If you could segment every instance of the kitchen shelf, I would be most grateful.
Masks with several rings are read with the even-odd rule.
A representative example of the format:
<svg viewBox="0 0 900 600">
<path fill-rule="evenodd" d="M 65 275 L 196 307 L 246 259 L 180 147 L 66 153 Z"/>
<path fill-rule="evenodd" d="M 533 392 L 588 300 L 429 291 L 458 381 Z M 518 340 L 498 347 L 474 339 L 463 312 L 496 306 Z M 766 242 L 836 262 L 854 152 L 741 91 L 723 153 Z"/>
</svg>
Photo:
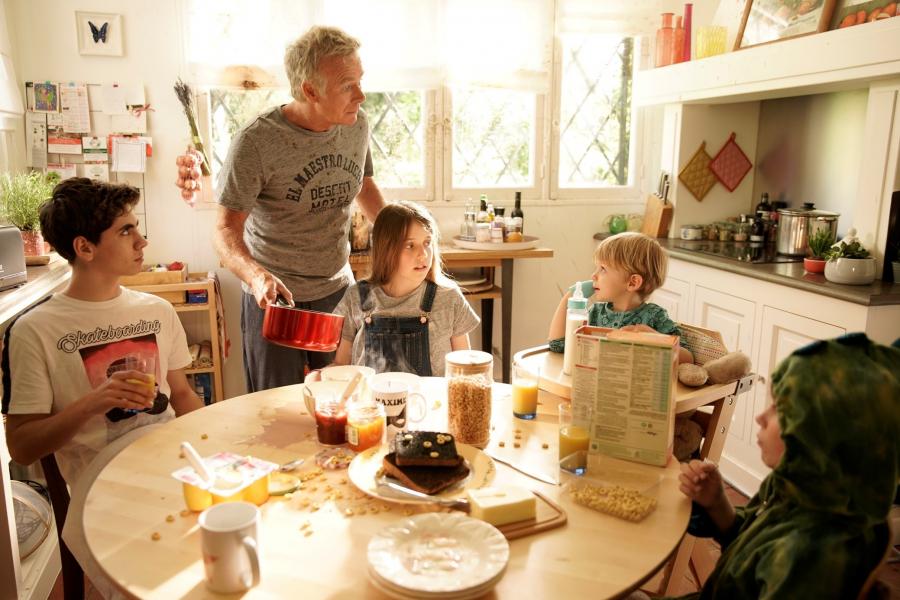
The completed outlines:
<svg viewBox="0 0 900 600">
<path fill-rule="evenodd" d="M 217 402 L 224 399 L 224 393 L 222 369 L 223 358 L 220 351 L 216 305 L 216 289 L 214 280 L 209 278 L 207 273 L 189 273 L 187 282 L 126 286 L 134 290 L 159 295 L 168 300 L 165 294 L 170 294 L 174 292 L 186 292 L 190 290 L 205 290 L 207 294 L 207 302 L 200 304 L 173 303 L 173 307 L 177 313 L 196 312 L 208 312 L 208 323 L 213 365 L 209 367 L 184 369 L 186 375 L 208 373 L 212 374 L 213 384 L 213 401 Z"/>
<path fill-rule="evenodd" d="M 872 81 L 900 76 L 900 18 L 892 18 L 862 25 L 771 43 L 669 66 L 639 71 L 635 74 L 633 98 L 636 105 L 645 106 L 673 103 L 697 103 L 708 104 L 752 101 L 863 88 Z"/>
<path fill-rule="evenodd" d="M 185 312 L 206 311 L 209 307 L 209 303 L 194 303 L 192 304 L 183 304 L 173 305 L 173 306 L 177 312 Z"/>
</svg>

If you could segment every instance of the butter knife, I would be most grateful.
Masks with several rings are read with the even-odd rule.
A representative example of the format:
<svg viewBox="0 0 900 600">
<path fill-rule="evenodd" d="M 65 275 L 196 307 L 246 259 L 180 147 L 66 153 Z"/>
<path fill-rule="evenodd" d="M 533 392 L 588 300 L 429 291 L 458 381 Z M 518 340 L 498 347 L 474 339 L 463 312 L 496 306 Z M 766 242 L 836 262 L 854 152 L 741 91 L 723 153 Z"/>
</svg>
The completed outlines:
<svg viewBox="0 0 900 600">
<path fill-rule="evenodd" d="M 501 458 L 491 453 L 485 452 L 485 454 L 495 461 L 511 468 L 527 476 L 539 481 L 552 485 L 559 485 L 559 482 L 547 475 L 537 472 L 533 472 L 513 463 L 506 459 Z"/>
<path fill-rule="evenodd" d="M 384 485 L 394 490 L 413 497 L 432 503 L 449 508 L 466 512 L 470 512 L 470 506 L 468 501 L 464 499 L 455 499 L 435 497 L 409 488 L 389 479 L 384 475 L 375 481 L 380 485 Z"/>
</svg>

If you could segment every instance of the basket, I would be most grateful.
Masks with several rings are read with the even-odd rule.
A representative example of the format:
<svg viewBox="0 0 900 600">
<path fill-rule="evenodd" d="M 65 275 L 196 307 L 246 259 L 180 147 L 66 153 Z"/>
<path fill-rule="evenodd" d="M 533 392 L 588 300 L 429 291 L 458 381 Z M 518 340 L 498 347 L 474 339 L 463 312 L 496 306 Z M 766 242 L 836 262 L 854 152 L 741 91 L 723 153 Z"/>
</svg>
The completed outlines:
<svg viewBox="0 0 900 600">
<path fill-rule="evenodd" d="M 729 352 L 728 351 L 719 333 L 714 331 L 705 329 L 691 325 L 682 324 L 678 324 L 685 347 L 691 352 L 694 358 L 694 363 L 702 366 L 711 361 L 720 358 Z"/>
</svg>

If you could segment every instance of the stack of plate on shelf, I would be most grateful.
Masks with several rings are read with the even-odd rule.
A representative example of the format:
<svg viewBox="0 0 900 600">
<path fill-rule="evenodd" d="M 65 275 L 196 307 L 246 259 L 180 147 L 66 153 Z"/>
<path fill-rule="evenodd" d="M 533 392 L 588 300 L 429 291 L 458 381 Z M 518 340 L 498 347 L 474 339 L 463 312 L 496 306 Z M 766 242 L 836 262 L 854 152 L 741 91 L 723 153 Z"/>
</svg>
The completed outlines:
<svg viewBox="0 0 900 600">
<path fill-rule="evenodd" d="M 392 598 L 414 598 L 449 600 L 476 599 L 488 593 L 504 575 L 509 558 L 509 545 L 502 533 L 491 525 L 459 513 L 425 513 L 405 519 L 378 532 L 371 540 L 368 546 L 369 576 L 376 588 Z"/>
</svg>

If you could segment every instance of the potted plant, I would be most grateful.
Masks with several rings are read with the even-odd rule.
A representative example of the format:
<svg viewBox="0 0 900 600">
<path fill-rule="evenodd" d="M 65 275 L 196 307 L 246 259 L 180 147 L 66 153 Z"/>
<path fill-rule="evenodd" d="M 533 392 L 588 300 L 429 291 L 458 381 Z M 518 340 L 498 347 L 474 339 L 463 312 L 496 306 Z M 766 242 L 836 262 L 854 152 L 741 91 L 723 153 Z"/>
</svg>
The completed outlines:
<svg viewBox="0 0 900 600">
<path fill-rule="evenodd" d="M 826 279 L 834 283 L 858 285 L 865 285 L 874 282 L 876 268 L 875 259 L 871 257 L 869 251 L 863 247 L 856 236 L 856 229 L 851 229 L 843 240 L 831 246 L 827 253 L 827 261 L 824 272 Z"/>
<path fill-rule="evenodd" d="M 829 250 L 835 241 L 834 235 L 829 228 L 816 230 L 810 237 L 808 243 L 810 257 L 805 257 L 803 262 L 804 268 L 807 272 L 814 273 L 823 273 L 825 269 L 827 259 L 826 255 Z"/>
<path fill-rule="evenodd" d="M 43 238 L 40 233 L 39 212 L 41 205 L 51 197 L 53 189 L 60 179 L 57 173 L 44 173 L 37 171 L 27 173 L 11 174 L 7 173 L 0 175 L 0 219 L 17 227 L 21 232 L 26 256 L 37 256 L 45 254 Z"/>
</svg>

